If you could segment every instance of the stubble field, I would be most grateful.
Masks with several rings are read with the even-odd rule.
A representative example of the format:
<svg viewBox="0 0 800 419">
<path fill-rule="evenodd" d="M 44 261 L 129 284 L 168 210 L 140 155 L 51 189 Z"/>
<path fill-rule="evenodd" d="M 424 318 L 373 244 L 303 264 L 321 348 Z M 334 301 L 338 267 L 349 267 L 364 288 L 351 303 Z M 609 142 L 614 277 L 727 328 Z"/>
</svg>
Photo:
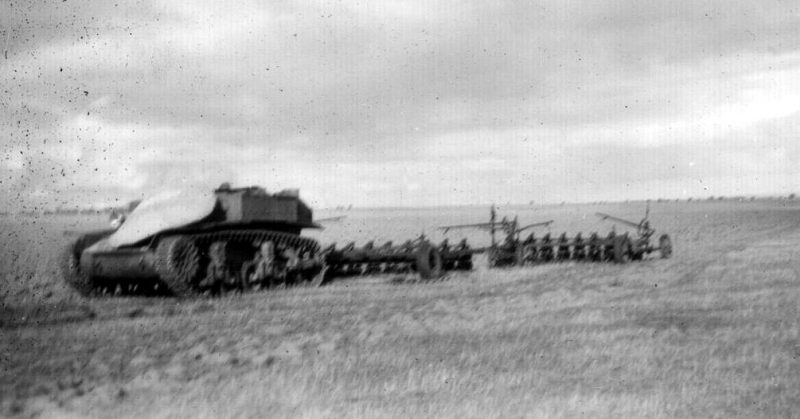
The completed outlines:
<svg viewBox="0 0 800 419">
<path fill-rule="evenodd" d="M 793 201 L 653 203 L 651 221 L 660 232 L 670 233 L 675 249 L 674 257 L 624 265 L 567 263 L 499 270 L 478 269 L 425 283 L 408 276 L 376 276 L 342 280 L 320 288 L 298 288 L 211 299 L 127 298 L 83 299 L 71 292 L 57 275 L 57 253 L 75 231 L 104 225 L 104 218 L 58 216 L 5 218 L 0 223 L 0 416 L 155 417 L 710 417 L 791 417 L 800 413 L 800 207 Z M 405 240 L 423 232 L 439 241 L 436 225 L 486 221 L 487 208 L 444 208 L 440 209 L 349 211 L 345 220 L 313 234 L 322 242 L 374 239 Z M 620 204 L 501 208 L 500 214 L 519 214 L 522 222 L 556 219 L 552 232 L 607 232 L 611 227 L 591 215 L 598 210 L 637 220 L 644 214 L 644 203 Z M 481 233 L 469 233 L 470 242 L 477 246 L 489 242 Z"/>
</svg>

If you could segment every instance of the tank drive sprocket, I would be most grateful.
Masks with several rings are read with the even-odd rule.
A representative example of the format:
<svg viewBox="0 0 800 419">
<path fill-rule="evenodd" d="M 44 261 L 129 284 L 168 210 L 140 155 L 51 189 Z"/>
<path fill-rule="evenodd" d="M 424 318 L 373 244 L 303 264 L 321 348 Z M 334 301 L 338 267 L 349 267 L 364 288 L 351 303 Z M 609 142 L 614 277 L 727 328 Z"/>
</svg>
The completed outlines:
<svg viewBox="0 0 800 419">
<path fill-rule="evenodd" d="M 156 257 L 156 269 L 161 279 L 175 296 L 184 297 L 195 295 L 200 291 L 197 285 L 200 269 L 200 252 L 192 237 L 183 235 L 162 238 L 157 245 L 155 253 Z"/>
</svg>

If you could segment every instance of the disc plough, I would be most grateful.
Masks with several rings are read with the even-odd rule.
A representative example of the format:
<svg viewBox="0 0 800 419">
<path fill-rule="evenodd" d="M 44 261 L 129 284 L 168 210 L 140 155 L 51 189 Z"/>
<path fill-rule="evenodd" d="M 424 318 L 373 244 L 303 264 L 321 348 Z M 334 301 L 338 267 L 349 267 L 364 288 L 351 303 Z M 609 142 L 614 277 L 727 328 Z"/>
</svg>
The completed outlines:
<svg viewBox="0 0 800 419">
<path fill-rule="evenodd" d="M 414 240 L 409 240 L 399 245 L 395 245 L 390 241 L 380 245 L 376 245 L 372 241 L 360 246 L 352 242 L 340 248 L 335 243 L 323 249 L 322 253 L 330 276 L 348 276 L 387 273 L 396 273 L 417 272 L 422 278 L 427 279 L 439 277 L 444 271 L 455 270 L 468 270 L 472 268 L 472 254 L 474 253 L 465 240 L 452 247 L 446 240 L 436 246 L 422 236 Z"/>
<path fill-rule="evenodd" d="M 491 208 L 490 222 L 486 223 L 444 226 L 439 228 L 446 233 L 451 230 L 467 228 L 475 228 L 489 231 L 491 235 L 491 244 L 488 248 L 472 249 L 470 253 L 487 252 L 489 267 L 521 266 L 544 263 L 572 261 L 587 262 L 608 262 L 625 263 L 632 260 L 640 260 L 650 253 L 660 250 L 661 258 L 669 258 L 672 253 L 672 245 L 670 237 L 665 234 L 660 236 L 658 245 L 651 244 L 650 240 L 656 231 L 649 226 L 649 207 L 643 220 L 637 223 L 600 213 L 596 214 L 605 220 L 611 220 L 636 229 L 636 236 L 626 232 L 619 235 L 613 230 L 606 235 L 601 235 L 596 232 L 586 235 L 579 233 L 571 236 L 566 233 L 556 236 L 548 232 L 538 238 L 533 231 L 523 239 L 521 232 L 537 227 L 548 227 L 554 221 L 549 221 L 520 226 L 516 217 L 512 221 L 505 217 L 497 222 L 495 209 Z M 505 233 L 505 239 L 500 242 L 496 240 L 495 233 Z"/>
</svg>

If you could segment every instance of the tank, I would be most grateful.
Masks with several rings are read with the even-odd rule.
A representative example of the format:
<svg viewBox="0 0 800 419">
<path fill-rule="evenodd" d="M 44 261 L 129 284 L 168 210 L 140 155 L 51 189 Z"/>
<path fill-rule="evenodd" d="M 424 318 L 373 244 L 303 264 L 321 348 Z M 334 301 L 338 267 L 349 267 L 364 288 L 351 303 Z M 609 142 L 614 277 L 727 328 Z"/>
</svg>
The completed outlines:
<svg viewBox="0 0 800 419">
<path fill-rule="evenodd" d="M 299 197 L 298 190 L 287 190 L 272 194 L 260 187 L 231 188 L 227 183 L 212 191 L 188 190 L 166 192 L 141 202 L 117 228 L 87 233 L 75 240 L 62 255 L 61 265 L 66 281 L 84 296 L 104 292 L 120 293 L 128 291 L 166 293 L 178 296 L 223 292 L 227 289 L 245 290 L 306 282 L 320 284 L 325 276 L 325 263 L 318 243 L 313 239 L 299 235 L 303 229 L 320 227 L 313 222 L 312 211 Z"/>
</svg>

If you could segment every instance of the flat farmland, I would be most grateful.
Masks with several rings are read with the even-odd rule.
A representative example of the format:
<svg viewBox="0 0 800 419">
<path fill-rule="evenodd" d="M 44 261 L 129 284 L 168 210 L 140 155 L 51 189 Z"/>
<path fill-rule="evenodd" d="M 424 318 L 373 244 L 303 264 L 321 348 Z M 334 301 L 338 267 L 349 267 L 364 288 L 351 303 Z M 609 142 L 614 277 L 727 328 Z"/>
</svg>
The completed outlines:
<svg viewBox="0 0 800 419">
<path fill-rule="evenodd" d="M 103 217 L 51 216 L 0 219 L 0 416 L 161 417 L 785 417 L 800 416 L 800 202 L 765 200 L 743 202 L 721 201 L 652 203 L 650 219 L 658 234 L 669 233 L 676 251 L 670 260 L 656 257 L 628 265 L 564 263 L 488 271 L 480 256 L 475 270 L 428 282 L 403 274 L 342 279 L 320 288 L 296 288 L 196 300 L 132 297 L 83 299 L 64 285 L 58 273 L 57 256 L 76 231 L 104 226 Z M 351 210 L 345 219 L 308 234 L 324 243 L 403 241 L 423 233 L 437 242 L 444 237 L 435 226 L 488 221 L 488 207 Z M 500 216 L 518 214 L 522 224 L 553 219 L 552 234 L 598 231 L 605 235 L 612 227 L 593 215 L 598 210 L 638 221 L 645 214 L 644 202 L 622 204 L 500 207 Z M 463 231 L 448 234 L 452 242 L 467 236 L 474 247 L 489 244 L 486 233 Z M 318 211 L 319 218 L 343 213 Z"/>
</svg>

